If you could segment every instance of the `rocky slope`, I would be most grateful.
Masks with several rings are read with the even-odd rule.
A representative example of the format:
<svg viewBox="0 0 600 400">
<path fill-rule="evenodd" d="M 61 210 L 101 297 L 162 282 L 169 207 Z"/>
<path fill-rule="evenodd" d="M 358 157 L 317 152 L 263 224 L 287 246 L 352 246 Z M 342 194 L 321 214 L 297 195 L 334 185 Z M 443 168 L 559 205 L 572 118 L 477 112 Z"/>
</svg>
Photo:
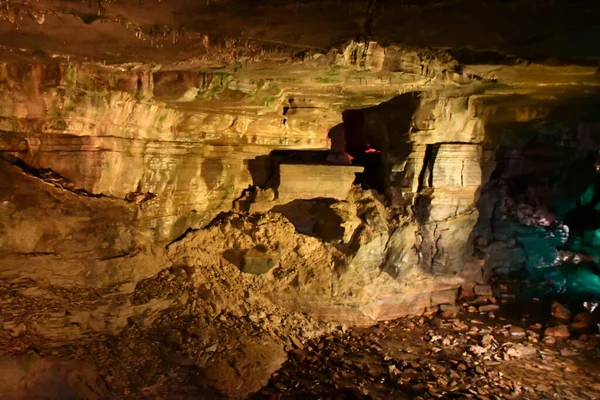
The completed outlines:
<svg viewBox="0 0 600 400">
<path fill-rule="evenodd" d="M 465 51 L 461 46 L 477 44 L 454 32 L 442 43 L 437 35 L 411 44 L 399 39 L 380 3 L 334 1 L 247 5 L 244 1 L 212 2 L 200 6 L 184 0 L 143 4 L 103 1 L 95 4 L 46 1 L 1 3 L 0 19 L 0 267 L 1 341 L 13 356 L 33 351 L 95 361 L 108 392 L 137 396 L 144 392 L 208 388 L 238 398 L 259 389 L 284 361 L 290 345 L 346 325 L 369 325 L 453 303 L 460 291 L 467 296 L 496 263 L 474 251 L 471 235 L 497 241 L 492 231 L 498 195 L 489 179 L 506 152 L 524 147 L 543 130 L 551 137 L 587 149 L 593 141 L 600 78 L 583 53 L 573 63 L 541 62 L 530 46 L 481 33 L 478 51 Z M 431 25 L 450 4 L 389 5 L 386 11 L 431 12 Z M 336 10 L 327 21 L 317 17 L 311 30 L 302 29 L 297 17 Z M 545 6 L 530 10 L 552 17 L 562 8 Z M 137 377 L 131 367 L 141 359 L 149 371 Z M 490 3 L 487 13 L 495 10 L 513 16 L 507 7 Z M 561 56 L 562 46 L 550 46 L 545 56 Z M 270 29 L 261 23 L 276 21 L 280 13 L 286 17 Z M 561 11 L 567 20 L 576 12 L 567 7 Z M 130 365 L 116 364 L 120 352 Z M 516 50 L 521 58 L 501 54 Z M 495 45 L 497 53 L 480 50 Z M 441 47 L 457 44 L 453 52 Z"/>
</svg>

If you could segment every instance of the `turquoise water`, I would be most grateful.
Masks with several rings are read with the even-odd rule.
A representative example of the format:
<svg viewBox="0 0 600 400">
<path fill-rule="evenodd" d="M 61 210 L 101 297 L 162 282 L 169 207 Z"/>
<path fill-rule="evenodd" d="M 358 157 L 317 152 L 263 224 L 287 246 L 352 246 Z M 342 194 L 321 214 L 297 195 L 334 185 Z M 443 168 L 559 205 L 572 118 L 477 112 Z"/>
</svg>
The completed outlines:
<svg viewBox="0 0 600 400">
<path fill-rule="evenodd" d="M 589 217 L 590 221 L 583 221 L 586 229 L 573 232 L 563 226 L 546 227 L 518 225 L 515 229 L 518 240 L 525 250 L 526 257 L 525 264 L 531 282 L 537 283 L 540 290 L 557 294 L 571 295 L 579 297 L 600 298 L 600 227 L 592 227 L 595 216 L 595 211 L 600 209 L 600 201 L 595 197 L 596 187 L 593 183 L 577 198 L 560 198 L 556 199 L 554 206 L 558 220 L 565 220 L 569 212 L 580 206 L 579 210 L 586 210 L 583 214 L 583 218 Z M 579 254 L 583 257 L 587 257 L 584 262 L 576 263 L 562 263 L 557 260 L 557 249 Z"/>
</svg>

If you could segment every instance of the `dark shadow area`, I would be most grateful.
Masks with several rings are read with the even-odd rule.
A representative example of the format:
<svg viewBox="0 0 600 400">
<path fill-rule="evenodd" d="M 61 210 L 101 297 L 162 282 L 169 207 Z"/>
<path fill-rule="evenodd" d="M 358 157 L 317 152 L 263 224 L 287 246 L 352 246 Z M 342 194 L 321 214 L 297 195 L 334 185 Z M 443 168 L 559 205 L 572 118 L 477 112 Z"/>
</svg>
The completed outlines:
<svg viewBox="0 0 600 400">
<path fill-rule="evenodd" d="M 346 152 L 346 134 L 344 124 L 340 123 L 332 128 L 328 133 L 328 137 L 330 138 L 331 142 L 331 152 Z"/>
<path fill-rule="evenodd" d="M 311 165 L 334 164 L 326 161 L 330 151 L 324 150 L 320 151 L 318 150 L 314 151 L 308 150 L 276 150 L 271 152 L 271 157 L 274 165 L 278 166 L 283 163 L 292 164 L 307 164 Z"/>
<path fill-rule="evenodd" d="M 252 182 L 253 186 L 266 187 L 270 181 L 276 173 L 276 172 L 271 155 L 263 155 L 247 161 L 248 169 L 250 173 L 252 178 Z"/>
<path fill-rule="evenodd" d="M 470 65 L 518 65 L 522 60 L 513 55 L 491 50 L 477 50 L 473 48 L 460 47 L 458 48 L 449 50 L 448 53 L 461 64 Z"/>
<path fill-rule="evenodd" d="M 282 213 L 295 227 L 297 232 L 316 237 L 332 242 L 340 241 L 343 238 L 344 228 L 340 225 L 345 221 L 330 207 L 337 202 L 332 199 L 316 199 L 312 200 L 295 200 L 286 204 L 274 207 L 272 211 Z"/>
<path fill-rule="evenodd" d="M 422 192 L 426 188 L 433 188 L 433 167 L 440 145 L 427 145 L 424 158 L 423 166 L 419 174 L 418 183 L 418 187 L 417 192 Z"/>
<path fill-rule="evenodd" d="M 240 249 L 229 249 L 223 252 L 223 258 L 241 270 L 243 266 L 243 261 L 244 251 Z"/>
<path fill-rule="evenodd" d="M 530 314 L 535 314 L 535 308 L 548 307 L 554 300 L 570 306 L 573 312 L 583 311 L 583 301 L 600 297 L 600 172 L 598 167 L 600 154 L 600 130 L 592 110 L 597 109 L 600 99 L 596 97 L 584 97 L 568 102 L 557 102 L 544 119 L 526 123 L 514 123 L 512 127 L 489 124 L 485 129 L 493 139 L 503 132 L 502 146 L 494 150 L 495 166 L 483 174 L 489 176 L 489 181 L 483 185 L 478 203 L 479 220 L 474 231 L 476 252 L 487 259 L 486 266 L 495 280 L 509 286 L 517 295 L 516 304 L 526 305 L 537 299 Z"/>
<path fill-rule="evenodd" d="M 374 189 L 384 194 L 392 185 L 392 166 L 406 159 L 412 150 L 409 136 L 413 126 L 415 114 L 420 104 L 420 92 L 411 92 L 397 96 L 390 100 L 374 107 L 343 111 L 346 151 L 352 158 L 352 165 L 359 165 L 365 167 L 364 173 L 358 174 L 356 182 L 366 188 Z"/>
</svg>

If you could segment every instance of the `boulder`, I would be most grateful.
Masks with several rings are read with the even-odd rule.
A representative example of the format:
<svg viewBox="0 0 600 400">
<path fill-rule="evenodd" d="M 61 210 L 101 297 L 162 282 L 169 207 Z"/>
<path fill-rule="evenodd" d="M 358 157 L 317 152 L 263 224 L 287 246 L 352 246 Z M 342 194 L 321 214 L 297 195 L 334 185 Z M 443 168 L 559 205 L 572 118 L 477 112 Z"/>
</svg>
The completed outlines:
<svg viewBox="0 0 600 400">
<path fill-rule="evenodd" d="M 551 310 L 552 315 L 559 320 L 565 321 L 569 321 L 571 318 L 571 313 L 569 309 L 565 306 L 555 301 L 555 302 L 552 303 Z"/>
<path fill-rule="evenodd" d="M 569 327 L 566 325 L 560 325 L 556 326 L 547 328 L 544 332 L 545 335 L 548 336 L 559 338 L 565 338 L 570 337 Z"/>
</svg>

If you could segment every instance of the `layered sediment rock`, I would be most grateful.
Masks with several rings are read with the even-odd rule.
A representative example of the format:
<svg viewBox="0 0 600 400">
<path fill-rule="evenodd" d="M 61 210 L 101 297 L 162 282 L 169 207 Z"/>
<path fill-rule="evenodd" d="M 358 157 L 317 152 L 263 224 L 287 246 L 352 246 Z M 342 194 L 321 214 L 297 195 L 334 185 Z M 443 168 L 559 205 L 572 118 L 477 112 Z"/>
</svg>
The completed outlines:
<svg viewBox="0 0 600 400">
<path fill-rule="evenodd" d="M 204 228 L 218 213 L 234 210 L 233 202 L 257 179 L 264 185 L 279 180 L 280 197 L 270 199 L 274 203 L 252 208 L 264 212 L 291 201 L 328 197 L 344 204 L 352 172 L 338 191 L 330 185 L 329 171 L 359 167 L 321 166 L 307 167 L 305 183 L 288 178 L 285 163 L 280 175 L 269 153 L 276 149 L 327 150 L 329 130 L 343 118 L 335 104 L 369 105 L 373 98 L 359 97 L 362 92 L 378 93 L 381 100 L 411 88 L 425 73 L 390 72 L 384 92 L 376 78 L 364 86 L 353 79 L 359 73 L 367 78 L 386 69 L 387 62 L 376 68 L 376 57 L 399 59 L 408 53 L 393 48 L 383 56 L 378 52 L 366 52 L 364 66 L 346 65 L 330 53 L 314 67 L 308 61 L 297 71 L 271 69 L 272 78 L 258 85 L 255 68 L 223 73 L 157 71 L 149 66 L 128 68 L 54 62 L 46 64 L 11 61 L 4 64 L 3 139 L 4 208 L 8 217 L 3 225 L 4 276 L 21 277 L 48 284 L 81 288 L 121 285 L 131 288 L 138 280 L 155 274 L 169 263 L 162 252 L 163 245 L 189 229 Z M 368 226 L 362 211 L 334 211 L 340 225 L 354 226 L 354 233 L 343 231 L 350 252 L 336 269 L 341 283 L 353 270 L 360 275 L 365 263 L 395 287 L 391 295 L 375 284 L 374 295 L 388 300 L 356 301 L 359 308 L 371 303 L 394 304 L 394 297 L 412 299 L 404 281 L 424 288 L 423 293 L 436 291 L 436 279 L 456 275 L 470 250 L 468 234 L 477 220 L 476 192 L 485 179 L 481 169 L 484 145 L 498 143 L 495 127 L 516 120 L 520 123 L 537 120 L 548 113 L 528 111 L 535 99 L 521 94 L 517 105 L 524 110 L 518 117 L 501 111 L 514 104 L 510 93 L 470 94 L 491 85 L 478 79 L 453 84 L 455 78 L 435 75 L 428 85 L 419 85 L 420 96 L 404 95 L 362 111 L 362 124 L 350 126 L 347 135 L 361 135 L 380 151 L 385 181 L 404 210 L 401 214 L 380 216 L 390 224 L 385 228 Z M 394 312 L 373 312 L 362 323 L 401 314 L 437 303 L 430 299 Z M 312 79 L 324 66 L 335 72 L 336 79 Z M 37 193 L 39 189 L 58 205 L 50 209 Z M 424 284 L 408 278 L 409 271 L 425 278 Z M 14 267 L 21 258 L 28 257 L 28 268 Z M 303 302 L 302 311 L 311 307 L 309 294 Z M 486 123 L 493 127 L 493 136 L 486 135 Z M 94 262 L 85 266 L 78 261 L 83 257 Z M 358 45 L 352 42 L 345 50 L 351 52 Z M 552 68 L 545 67 L 543 78 L 550 75 Z M 29 200 L 16 200 L 18 192 Z M 572 90 L 563 96 L 571 97 L 578 94 Z M 41 273 L 50 267 L 52 274 Z"/>
</svg>

